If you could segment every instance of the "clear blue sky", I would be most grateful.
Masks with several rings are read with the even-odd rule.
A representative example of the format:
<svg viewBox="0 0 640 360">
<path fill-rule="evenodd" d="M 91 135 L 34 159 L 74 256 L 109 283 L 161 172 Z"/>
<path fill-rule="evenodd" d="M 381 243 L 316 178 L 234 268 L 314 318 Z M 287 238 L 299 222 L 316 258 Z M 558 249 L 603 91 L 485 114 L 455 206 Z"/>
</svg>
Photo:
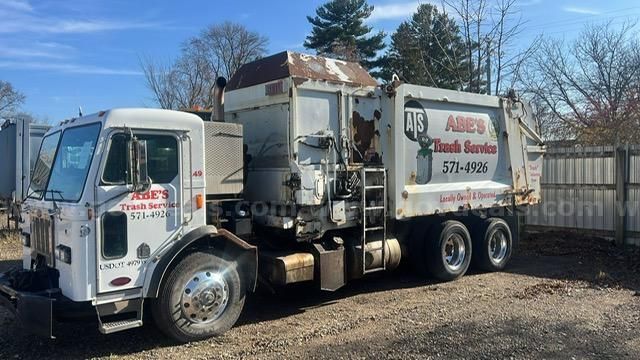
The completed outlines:
<svg viewBox="0 0 640 360">
<path fill-rule="evenodd" d="M 170 1 L 165 0 L 0 0 L 0 79 L 9 81 L 28 97 L 23 109 L 53 123 L 75 115 L 79 105 L 88 113 L 113 107 L 150 106 L 154 105 L 140 72 L 139 61 L 140 57 L 150 57 L 169 62 L 177 56 L 181 43 L 210 24 L 227 20 L 239 22 L 269 38 L 269 53 L 275 53 L 286 49 L 301 51 L 304 39 L 311 29 L 305 16 L 311 15 L 324 0 L 249 0 L 245 1 L 199 0 Z M 640 16 L 640 4 L 635 0 L 520 0 L 520 9 L 527 26 L 521 40 L 524 44 L 541 32 L 558 37 L 574 35 L 585 23 L 610 20 L 617 23 Z M 390 0 L 368 0 L 376 9 L 370 22 L 375 28 L 390 32 L 417 7 L 418 1 Z"/>
</svg>

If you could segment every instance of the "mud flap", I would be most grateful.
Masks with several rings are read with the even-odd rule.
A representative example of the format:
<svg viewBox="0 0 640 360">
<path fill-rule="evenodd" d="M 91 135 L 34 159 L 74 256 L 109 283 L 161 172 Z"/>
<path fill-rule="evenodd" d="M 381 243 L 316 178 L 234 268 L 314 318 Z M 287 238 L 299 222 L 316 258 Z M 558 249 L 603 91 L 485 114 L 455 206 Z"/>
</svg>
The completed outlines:
<svg viewBox="0 0 640 360">
<path fill-rule="evenodd" d="M 24 329 L 36 335 L 49 338 L 54 340 L 53 329 L 54 322 L 53 317 L 53 303 L 55 299 L 40 295 L 36 295 L 21 293 L 17 293 L 17 299 L 16 318 L 20 326 Z"/>
</svg>

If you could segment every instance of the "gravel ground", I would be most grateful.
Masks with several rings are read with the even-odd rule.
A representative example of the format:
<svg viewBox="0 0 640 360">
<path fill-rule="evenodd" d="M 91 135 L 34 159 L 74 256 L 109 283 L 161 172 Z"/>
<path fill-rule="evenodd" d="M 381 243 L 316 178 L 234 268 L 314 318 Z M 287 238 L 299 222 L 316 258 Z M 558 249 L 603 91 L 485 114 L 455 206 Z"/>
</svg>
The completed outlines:
<svg viewBox="0 0 640 360">
<path fill-rule="evenodd" d="M 603 240 L 558 233 L 547 233 L 526 236 L 505 273 L 472 273 L 455 282 L 441 283 L 416 278 L 406 269 L 353 283 L 334 293 L 317 292 L 307 287 L 291 288 L 286 296 L 261 293 L 250 296 L 239 323 L 223 337 L 186 345 L 174 345 L 149 323 L 145 327 L 107 336 L 100 335 L 94 323 L 63 324 L 59 327 L 60 338 L 51 341 L 35 338 L 18 329 L 11 315 L 4 309 L 0 310 L 0 359 L 68 358 L 165 359 L 175 358 L 196 359 L 240 358 L 278 359 L 287 358 L 386 358 L 399 359 L 454 358 L 488 359 L 503 358 L 586 358 L 637 359 L 640 352 L 640 254 L 637 250 L 624 253 Z M 19 264 L 20 249 L 17 237 L 0 232 L 0 271 Z"/>
</svg>

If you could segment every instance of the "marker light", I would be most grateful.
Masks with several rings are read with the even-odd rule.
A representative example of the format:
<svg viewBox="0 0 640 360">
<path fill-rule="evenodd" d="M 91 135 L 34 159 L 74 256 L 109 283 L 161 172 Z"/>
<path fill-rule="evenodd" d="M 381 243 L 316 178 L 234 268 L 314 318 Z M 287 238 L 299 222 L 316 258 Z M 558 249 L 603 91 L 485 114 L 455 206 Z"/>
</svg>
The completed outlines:
<svg viewBox="0 0 640 360">
<path fill-rule="evenodd" d="M 197 194 L 196 197 L 196 203 L 197 209 L 202 209 L 204 206 L 204 199 L 202 194 Z"/>
<path fill-rule="evenodd" d="M 119 277 L 114 279 L 109 283 L 113 286 L 123 286 L 131 282 L 131 278 L 127 277 Z"/>
</svg>

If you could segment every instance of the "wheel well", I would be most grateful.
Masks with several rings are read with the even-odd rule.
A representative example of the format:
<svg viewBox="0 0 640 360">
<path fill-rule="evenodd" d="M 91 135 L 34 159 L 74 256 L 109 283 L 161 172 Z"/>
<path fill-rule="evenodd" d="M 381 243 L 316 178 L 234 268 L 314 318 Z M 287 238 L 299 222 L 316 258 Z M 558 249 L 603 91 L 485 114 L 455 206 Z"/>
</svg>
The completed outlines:
<svg viewBox="0 0 640 360">
<path fill-rule="evenodd" d="M 193 252 L 202 251 L 210 251 L 228 261 L 236 262 L 243 284 L 245 291 L 254 291 L 257 280 L 257 248 L 252 246 L 228 231 L 223 229 L 218 229 L 208 226 L 214 229 L 213 231 L 201 231 L 195 230 L 178 241 L 168 253 L 162 256 L 158 264 L 154 269 L 147 292 L 147 297 L 157 298 L 161 287 L 164 283 L 168 275 L 180 261 Z M 188 236 L 195 232 L 195 236 Z"/>
</svg>

